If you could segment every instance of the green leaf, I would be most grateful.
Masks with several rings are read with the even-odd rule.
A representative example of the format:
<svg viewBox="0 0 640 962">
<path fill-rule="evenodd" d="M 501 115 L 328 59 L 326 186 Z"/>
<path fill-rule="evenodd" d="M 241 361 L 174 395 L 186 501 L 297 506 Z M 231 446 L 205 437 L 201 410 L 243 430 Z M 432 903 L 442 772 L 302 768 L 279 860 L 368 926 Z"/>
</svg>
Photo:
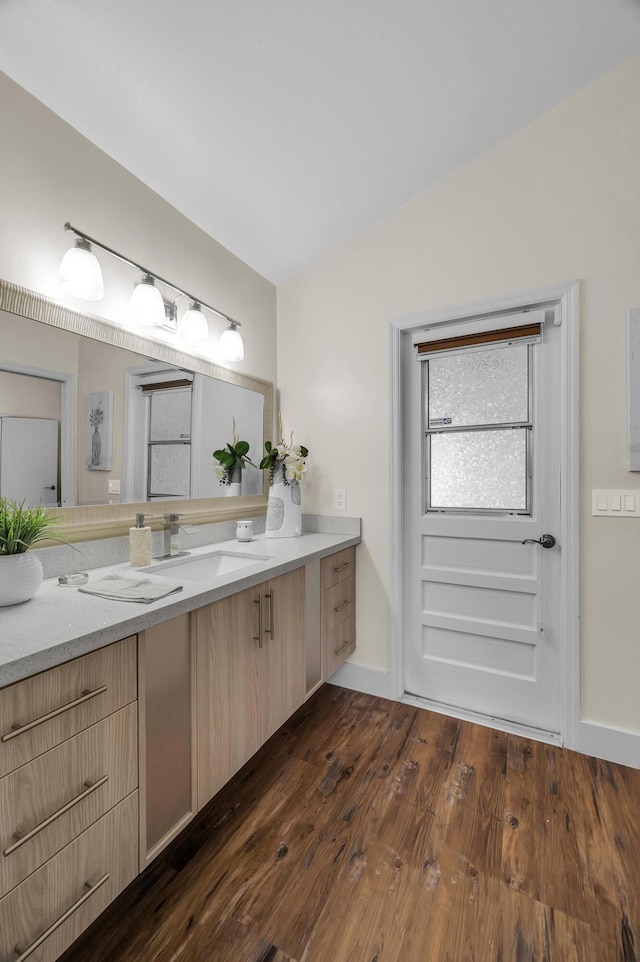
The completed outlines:
<svg viewBox="0 0 640 962">
<path fill-rule="evenodd" d="M 306 458 L 308 455 L 308 449 L 300 444 L 300 453 L 303 458 Z"/>
<path fill-rule="evenodd" d="M 265 444 L 265 450 L 269 453 L 271 453 L 272 449 L 272 445 L 270 441 L 266 441 Z"/>
<path fill-rule="evenodd" d="M 238 441 L 236 445 L 235 450 L 236 456 L 241 457 L 245 456 L 248 452 L 250 447 L 249 443 L 245 441 Z"/>
</svg>

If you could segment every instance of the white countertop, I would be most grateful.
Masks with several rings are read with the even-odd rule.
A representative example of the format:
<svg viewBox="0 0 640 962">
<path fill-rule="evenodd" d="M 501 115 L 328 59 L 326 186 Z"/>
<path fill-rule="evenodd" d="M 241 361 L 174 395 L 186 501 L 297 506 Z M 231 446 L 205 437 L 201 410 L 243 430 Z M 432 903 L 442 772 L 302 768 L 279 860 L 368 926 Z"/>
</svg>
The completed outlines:
<svg viewBox="0 0 640 962">
<path fill-rule="evenodd" d="M 76 588 L 59 586 L 56 578 L 46 580 L 32 600 L 19 605 L 0 608 L 0 688 L 114 642 L 166 620 L 283 574 L 301 565 L 359 543 L 360 536 L 338 534 L 304 533 L 299 538 L 265 539 L 264 535 L 255 537 L 251 542 L 221 542 L 190 550 L 191 561 L 209 552 L 228 549 L 238 553 L 266 555 L 270 560 L 257 562 L 254 566 L 218 576 L 207 583 L 185 580 L 182 591 L 149 604 L 104 599 L 81 592 Z M 89 573 L 89 581 L 94 582 L 108 574 L 134 575 L 144 573 L 146 568 L 132 568 L 128 563 L 93 569 Z M 155 574 L 180 581 L 180 567 L 176 566 Z"/>
</svg>

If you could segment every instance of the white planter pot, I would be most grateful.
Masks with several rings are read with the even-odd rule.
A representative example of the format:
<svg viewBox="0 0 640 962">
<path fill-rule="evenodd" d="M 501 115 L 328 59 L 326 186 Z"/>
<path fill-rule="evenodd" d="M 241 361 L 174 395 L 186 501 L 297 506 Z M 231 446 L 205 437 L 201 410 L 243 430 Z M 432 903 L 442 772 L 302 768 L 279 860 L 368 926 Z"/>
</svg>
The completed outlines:
<svg viewBox="0 0 640 962">
<path fill-rule="evenodd" d="M 0 606 L 9 606 L 24 602 L 32 598 L 38 590 L 43 580 L 43 570 L 41 561 L 33 551 L 27 551 L 23 553 L 12 555 L 0 555 Z"/>
<path fill-rule="evenodd" d="M 301 535 L 301 488 L 299 482 L 295 481 L 284 483 L 284 468 L 276 464 L 273 477 L 273 483 L 269 486 L 267 513 L 265 531 L 265 538 L 277 538 L 296 537 Z"/>
</svg>

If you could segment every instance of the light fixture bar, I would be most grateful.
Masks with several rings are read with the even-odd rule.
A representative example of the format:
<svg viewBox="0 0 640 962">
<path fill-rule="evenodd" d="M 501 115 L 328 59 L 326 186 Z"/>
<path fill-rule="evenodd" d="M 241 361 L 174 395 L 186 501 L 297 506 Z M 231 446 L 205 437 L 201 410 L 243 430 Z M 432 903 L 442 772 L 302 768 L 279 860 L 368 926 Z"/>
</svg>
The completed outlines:
<svg viewBox="0 0 640 962">
<path fill-rule="evenodd" d="M 208 304 L 199 298 L 173 284 L 147 268 L 141 265 L 74 227 L 67 221 L 64 225 L 65 231 L 71 231 L 78 237 L 101 249 L 144 274 L 148 275 L 164 285 L 181 294 L 218 315 L 236 327 L 241 327 L 241 322 L 235 320 L 224 313 Z"/>
</svg>

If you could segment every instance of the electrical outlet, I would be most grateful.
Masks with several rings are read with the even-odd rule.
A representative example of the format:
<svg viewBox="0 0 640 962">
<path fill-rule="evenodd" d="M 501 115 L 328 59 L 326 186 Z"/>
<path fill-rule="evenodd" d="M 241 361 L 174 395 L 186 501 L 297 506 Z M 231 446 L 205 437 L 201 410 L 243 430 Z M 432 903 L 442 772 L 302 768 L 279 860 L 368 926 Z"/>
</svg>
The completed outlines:
<svg viewBox="0 0 640 962">
<path fill-rule="evenodd" d="M 108 479 L 108 493 L 118 495 L 120 494 L 120 479 Z"/>
<path fill-rule="evenodd" d="M 342 511 L 346 510 L 346 489 L 342 488 L 336 488 L 334 490 L 333 509 Z"/>
</svg>

